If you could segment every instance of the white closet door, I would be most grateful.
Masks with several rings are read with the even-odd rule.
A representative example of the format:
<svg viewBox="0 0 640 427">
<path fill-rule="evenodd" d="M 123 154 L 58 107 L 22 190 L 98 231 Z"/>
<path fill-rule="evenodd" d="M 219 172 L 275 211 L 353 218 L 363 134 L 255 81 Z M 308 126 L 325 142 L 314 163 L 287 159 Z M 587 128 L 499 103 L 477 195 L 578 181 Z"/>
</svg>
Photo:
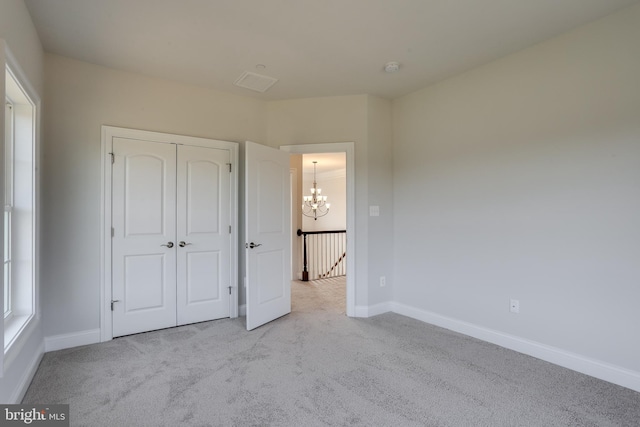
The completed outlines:
<svg viewBox="0 0 640 427">
<path fill-rule="evenodd" d="M 230 278 L 230 174 L 229 170 L 230 150 L 178 145 L 177 177 L 177 324 L 180 325 L 230 316 L 230 296 L 229 292 Z"/>
<path fill-rule="evenodd" d="M 122 138 L 113 138 L 114 162 L 112 172 L 112 224 L 113 228 L 112 259 L 113 337 L 173 326 L 176 324 L 176 209 L 176 156 L 175 145 Z"/>
</svg>

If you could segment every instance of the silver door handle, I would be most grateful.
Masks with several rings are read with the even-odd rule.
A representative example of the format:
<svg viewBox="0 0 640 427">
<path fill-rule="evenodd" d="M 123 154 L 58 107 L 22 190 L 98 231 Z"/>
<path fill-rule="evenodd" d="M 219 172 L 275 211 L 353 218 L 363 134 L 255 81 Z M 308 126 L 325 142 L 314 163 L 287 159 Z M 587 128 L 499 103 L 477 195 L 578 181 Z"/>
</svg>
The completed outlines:
<svg viewBox="0 0 640 427">
<path fill-rule="evenodd" d="M 174 244 L 173 242 L 167 242 L 167 244 L 161 244 L 161 246 L 165 246 L 169 248 L 171 248 L 175 245 Z"/>
<path fill-rule="evenodd" d="M 188 245 L 190 245 L 193 243 L 187 243 L 183 241 L 180 241 L 179 244 L 180 247 L 184 247 Z"/>
<path fill-rule="evenodd" d="M 250 248 L 252 249 L 260 246 L 263 244 L 256 244 L 253 242 L 250 243 L 245 245 L 246 248 Z"/>
</svg>

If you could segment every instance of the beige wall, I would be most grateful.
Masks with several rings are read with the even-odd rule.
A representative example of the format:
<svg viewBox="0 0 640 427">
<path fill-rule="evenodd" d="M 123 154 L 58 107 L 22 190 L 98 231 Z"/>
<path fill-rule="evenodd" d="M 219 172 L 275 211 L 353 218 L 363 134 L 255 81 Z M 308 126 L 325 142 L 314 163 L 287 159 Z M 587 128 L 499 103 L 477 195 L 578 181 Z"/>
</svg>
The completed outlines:
<svg viewBox="0 0 640 427">
<path fill-rule="evenodd" d="M 356 306 L 367 307 L 394 301 L 392 307 L 402 306 L 547 345 L 617 367 L 640 372 L 635 326 L 640 323 L 635 303 L 639 299 L 640 230 L 636 216 L 640 209 L 637 184 L 640 180 L 640 43 L 640 6 L 636 6 L 536 46 L 394 101 L 363 95 L 268 102 L 118 71 L 52 55 L 45 55 L 22 0 L 4 0 L 0 2 L 0 33 L 40 95 L 44 94 L 43 225 L 42 300 L 46 336 L 94 330 L 99 325 L 100 126 L 104 124 L 235 141 L 251 140 L 272 146 L 353 141 L 355 145 L 356 193 Z M 0 400 L 8 402 L 42 350 L 41 338 L 0 382 Z M 508 313 L 508 298 L 519 298 L 522 312 L 518 315 Z M 380 206 L 380 217 L 368 217 L 369 205 Z M 387 287 L 379 288 L 379 276 L 387 277 Z"/>
<path fill-rule="evenodd" d="M 368 253 L 367 218 L 364 213 L 367 209 L 367 132 L 366 124 L 367 116 L 367 95 L 302 99 L 269 102 L 268 107 L 268 119 L 267 142 L 272 146 L 340 142 L 354 142 L 355 146 L 356 218 L 356 256 L 355 260 L 356 266 L 356 306 L 366 305 L 368 300 L 367 271 Z"/>
<path fill-rule="evenodd" d="M 490 330 L 546 345 L 598 362 L 604 369 L 608 364 L 640 373 L 640 341 L 638 337 L 640 289 L 640 192 L 640 4 L 584 27 L 394 101 L 395 301 L 427 317 L 441 316 L 471 325 L 476 332 Z M 520 315 L 509 313 L 509 298 L 520 299 Z"/>
<path fill-rule="evenodd" d="M 53 55 L 46 55 L 46 85 L 44 130 L 47 140 L 44 149 L 44 223 L 43 250 L 46 255 L 42 262 L 45 327 L 46 337 L 99 328 L 99 252 L 101 200 L 100 164 L 101 124 L 232 141 L 264 141 L 266 137 L 266 105 L 264 101 L 114 70 Z"/>
<path fill-rule="evenodd" d="M 368 235 L 369 239 L 369 255 L 368 272 L 370 284 L 369 305 L 381 304 L 393 300 L 394 278 L 393 248 L 394 242 L 393 217 L 394 213 L 393 202 L 393 148 L 391 112 L 391 101 L 377 97 L 368 96 L 368 118 L 367 123 L 368 145 L 368 205 L 373 206 L 379 206 L 380 215 L 376 217 L 369 217 Z M 380 276 L 386 277 L 386 287 L 380 287 Z"/>
<path fill-rule="evenodd" d="M 2 0 L 0 3 L 0 39 L 4 39 L 15 58 L 26 75 L 30 83 L 38 94 L 42 97 L 44 82 L 43 57 L 43 49 L 27 8 L 23 0 Z"/>
<path fill-rule="evenodd" d="M 388 236 L 392 232 L 391 159 L 391 125 L 389 101 L 367 95 L 332 97 L 276 101 L 268 103 L 268 124 L 267 139 L 270 146 L 340 142 L 355 142 L 355 208 L 356 228 L 355 232 L 356 258 L 356 307 L 368 307 L 389 300 L 391 286 L 379 289 L 379 275 L 392 276 L 392 247 Z M 369 208 L 370 198 L 381 206 L 381 216 L 376 219 L 374 228 L 370 228 Z M 371 181 L 386 183 L 369 190 Z M 376 276 L 370 275 L 371 270 Z"/>
<path fill-rule="evenodd" d="M 347 188 L 345 170 L 340 171 L 334 171 L 327 173 L 317 173 L 317 182 L 318 188 L 322 190 L 322 195 L 328 196 L 327 203 L 331 204 L 329 214 L 320 218 L 316 219 L 306 216 L 302 217 L 302 230 L 307 231 L 346 230 L 346 205 L 347 207 L 346 192 Z M 304 177 L 301 189 L 302 194 L 310 197 L 314 179 L 312 168 Z"/>
</svg>

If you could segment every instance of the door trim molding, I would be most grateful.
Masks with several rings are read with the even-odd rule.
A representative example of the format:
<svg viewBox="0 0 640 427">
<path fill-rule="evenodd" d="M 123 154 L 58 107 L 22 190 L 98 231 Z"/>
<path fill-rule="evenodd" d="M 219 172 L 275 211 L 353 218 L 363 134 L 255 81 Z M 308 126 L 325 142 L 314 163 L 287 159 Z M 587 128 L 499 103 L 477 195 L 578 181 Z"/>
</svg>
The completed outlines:
<svg viewBox="0 0 640 427">
<path fill-rule="evenodd" d="M 111 235 L 112 213 L 112 158 L 111 153 L 113 137 L 144 140 L 161 143 L 174 143 L 180 145 L 187 145 L 230 150 L 232 165 L 230 189 L 230 220 L 232 229 L 230 241 L 230 285 L 232 290 L 230 301 L 230 318 L 238 317 L 238 233 L 239 229 L 238 218 L 238 188 L 239 144 L 234 142 L 172 134 L 133 129 L 102 125 L 101 130 L 101 200 L 100 225 L 100 341 L 104 342 L 113 339 L 112 316 L 110 305 L 112 297 L 111 281 L 112 247 Z"/>
<path fill-rule="evenodd" d="M 339 152 L 346 152 L 346 176 L 347 222 L 347 257 L 346 313 L 350 317 L 356 317 L 356 270 L 355 261 L 356 257 L 355 232 L 355 163 L 354 155 L 355 151 L 355 146 L 354 142 L 340 142 L 336 143 L 308 144 L 279 146 L 281 150 L 294 154 L 332 153 Z"/>
</svg>

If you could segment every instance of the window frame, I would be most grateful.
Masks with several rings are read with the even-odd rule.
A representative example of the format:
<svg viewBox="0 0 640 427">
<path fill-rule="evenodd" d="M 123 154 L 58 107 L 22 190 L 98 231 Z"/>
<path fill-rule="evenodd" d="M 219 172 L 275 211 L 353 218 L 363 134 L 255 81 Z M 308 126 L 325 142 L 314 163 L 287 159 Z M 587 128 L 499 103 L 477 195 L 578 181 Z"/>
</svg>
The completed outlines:
<svg viewBox="0 0 640 427">
<path fill-rule="evenodd" d="M 12 265 L 12 223 L 11 219 L 13 207 L 13 202 L 14 160 L 14 108 L 13 103 L 10 98 L 5 97 L 5 128 L 4 151 L 4 186 L 5 190 L 3 203 L 4 207 L 3 212 L 4 239 L 3 250 L 3 281 L 4 323 L 10 322 L 13 316 L 12 305 L 12 290 L 13 284 L 11 263 Z"/>
<path fill-rule="evenodd" d="M 5 43 L 0 40 L 0 48 L 4 48 L 3 60 L 5 72 L 4 85 L 0 85 L 4 94 L 13 104 L 12 115 L 13 164 L 12 182 L 11 237 L 11 314 L 2 319 L 4 332 L 2 336 L 4 350 L 0 359 L 0 378 L 18 357 L 37 329 L 40 317 L 38 268 L 39 258 L 39 170 L 40 118 L 41 100 Z M 0 176 L 3 182 L 0 186 L 3 202 L 5 189 L 4 173 Z M 0 149 L 2 157 L 0 164 L 4 164 L 5 144 Z M 4 140 L 5 132 L 0 132 Z"/>
</svg>

